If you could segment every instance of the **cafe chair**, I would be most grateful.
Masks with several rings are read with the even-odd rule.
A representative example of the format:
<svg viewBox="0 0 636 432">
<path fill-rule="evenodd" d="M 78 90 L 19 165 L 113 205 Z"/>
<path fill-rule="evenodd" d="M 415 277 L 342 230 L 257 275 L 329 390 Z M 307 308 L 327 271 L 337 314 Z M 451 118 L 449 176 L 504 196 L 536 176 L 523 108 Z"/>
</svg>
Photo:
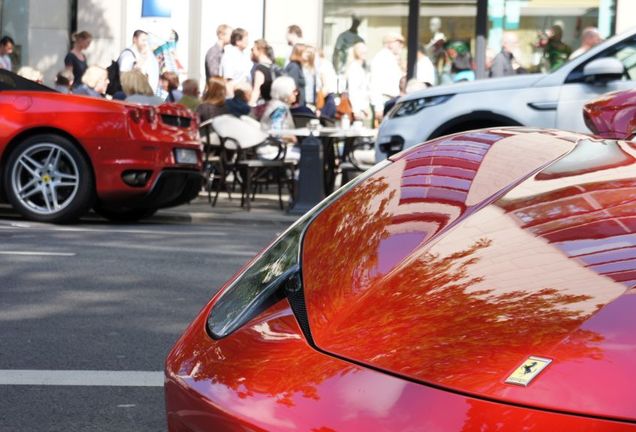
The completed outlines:
<svg viewBox="0 0 636 432">
<path fill-rule="evenodd" d="M 281 141 L 271 137 L 260 128 L 260 123 L 246 116 L 239 118 L 232 115 L 223 115 L 213 119 L 212 124 L 224 148 L 236 152 L 233 161 L 226 166 L 233 171 L 235 181 L 241 185 L 241 205 L 249 211 L 251 207 L 250 201 L 254 199 L 257 187 L 261 185 L 276 184 L 278 188 L 279 207 L 283 209 L 282 189 L 285 184 L 293 196 L 293 170 L 293 165 L 285 160 L 286 147 Z"/>
<path fill-rule="evenodd" d="M 202 174 L 204 179 L 204 187 L 208 197 L 208 202 L 215 207 L 221 188 L 227 192 L 229 201 L 232 199 L 230 187 L 228 185 L 228 176 L 231 171 L 227 169 L 228 165 L 227 160 L 229 156 L 222 141 L 213 128 L 212 118 L 201 123 L 199 127 L 199 131 L 203 148 L 204 158 Z M 214 199 L 212 199 L 212 191 L 215 191 Z"/>
<path fill-rule="evenodd" d="M 344 185 L 361 173 L 372 167 L 375 163 L 375 156 L 374 141 L 367 138 L 355 138 L 345 140 L 345 144 L 341 158 L 340 168 L 341 176 L 341 184 Z"/>
<path fill-rule="evenodd" d="M 305 113 L 292 113 L 292 116 L 294 124 L 296 128 L 302 128 L 307 127 L 310 121 L 318 118 L 313 114 Z"/>
</svg>

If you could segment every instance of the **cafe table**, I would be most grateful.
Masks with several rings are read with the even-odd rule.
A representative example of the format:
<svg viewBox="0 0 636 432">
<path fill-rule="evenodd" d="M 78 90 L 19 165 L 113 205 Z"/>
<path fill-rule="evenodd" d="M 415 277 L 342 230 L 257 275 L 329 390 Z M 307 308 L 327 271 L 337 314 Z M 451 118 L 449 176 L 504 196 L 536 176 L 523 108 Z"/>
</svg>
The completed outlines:
<svg viewBox="0 0 636 432">
<path fill-rule="evenodd" d="M 334 189 L 338 166 L 344 162 L 349 161 L 355 139 L 364 138 L 368 139 L 376 137 L 377 130 L 365 127 L 353 127 L 347 128 L 318 126 L 289 129 L 269 129 L 269 134 L 274 137 L 291 136 L 296 136 L 300 142 L 301 158 L 299 164 L 298 184 L 296 189 L 297 193 L 289 212 L 299 214 L 304 213 L 331 193 Z M 321 145 L 321 161 L 314 162 L 308 147 L 312 143 L 311 137 L 317 138 Z M 310 185 L 317 179 L 322 179 L 323 187 L 318 189 Z M 335 146 L 338 142 L 344 142 L 341 153 Z"/>
</svg>

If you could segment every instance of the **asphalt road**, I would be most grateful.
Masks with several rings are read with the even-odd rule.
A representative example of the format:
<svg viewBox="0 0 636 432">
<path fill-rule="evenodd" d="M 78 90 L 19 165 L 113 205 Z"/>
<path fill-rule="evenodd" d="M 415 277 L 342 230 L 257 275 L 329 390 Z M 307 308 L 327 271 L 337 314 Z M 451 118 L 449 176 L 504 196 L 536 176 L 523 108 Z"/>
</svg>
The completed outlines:
<svg viewBox="0 0 636 432">
<path fill-rule="evenodd" d="M 204 224 L 154 222 L 130 225 L 111 225 L 97 219 L 89 219 L 77 225 L 59 226 L 27 222 L 3 211 L 0 218 L 0 431 L 159 431 L 166 430 L 162 387 L 156 385 L 144 386 L 140 375 L 147 371 L 160 378 L 165 356 L 177 338 L 218 288 L 251 257 L 286 227 L 282 224 L 230 223 L 219 222 Z M 100 381 L 99 371 L 128 372 L 136 378 L 115 386 L 110 378 Z M 80 377 L 81 384 L 63 382 L 68 378 L 77 380 L 77 374 L 67 371 L 86 371 L 87 378 Z M 15 371 L 28 371 L 31 381 L 19 377 L 13 382 Z"/>
</svg>

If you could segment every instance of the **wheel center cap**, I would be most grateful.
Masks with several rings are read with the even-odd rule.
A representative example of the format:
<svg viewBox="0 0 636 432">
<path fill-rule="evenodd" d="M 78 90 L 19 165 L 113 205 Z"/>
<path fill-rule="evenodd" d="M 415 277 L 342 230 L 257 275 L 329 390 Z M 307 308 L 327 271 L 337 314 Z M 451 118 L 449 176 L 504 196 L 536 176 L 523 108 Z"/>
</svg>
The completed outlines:
<svg viewBox="0 0 636 432">
<path fill-rule="evenodd" d="M 42 177 L 42 181 L 47 184 L 51 182 L 51 178 L 50 175 L 46 174 L 45 173 Z"/>
</svg>

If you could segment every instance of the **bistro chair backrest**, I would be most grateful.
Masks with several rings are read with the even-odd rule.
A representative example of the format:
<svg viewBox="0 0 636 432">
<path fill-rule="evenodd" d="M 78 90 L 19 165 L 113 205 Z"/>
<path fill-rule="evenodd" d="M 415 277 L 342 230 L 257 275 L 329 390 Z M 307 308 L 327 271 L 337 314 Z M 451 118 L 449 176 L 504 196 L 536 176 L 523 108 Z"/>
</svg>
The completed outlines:
<svg viewBox="0 0 636 432">
<path fill-rule="evenodd" d="M 239 118 L 244 122 L 246 123 L 251 127 L 261 129 L 261 125 L 259 121 L 248 115 L 243 115 Z"/>
<path fill-rule="evenodd" d="M 296 128 L 303 128 L 307 126 L 311 120 L 317 119 L 316 115 L 304 113 L 294 113 L 296 114 L 292 114 L 294 124 Z"/>
<path fill-rule="evenodd" d="M 230 148 L 230 141 L 238 144 L 243 149 L 254 147 L 266 141 L 269 136 L 261 130 L 259 126 L 249 123 L 244 120 L 229 114 L 225 114 L 214 118 L 212 121 L 213 128 L 220 138 L 226 142 L 226 147 Z"/>
<path fill-rule="evenodd" d="M 214 130 L 212 123 L 212 118 L 203 122 L 199 125 L 199 129 L 200 135 L 202 142 L 205 146 L 220 146 L 220 139 Z"/>
</svg>

